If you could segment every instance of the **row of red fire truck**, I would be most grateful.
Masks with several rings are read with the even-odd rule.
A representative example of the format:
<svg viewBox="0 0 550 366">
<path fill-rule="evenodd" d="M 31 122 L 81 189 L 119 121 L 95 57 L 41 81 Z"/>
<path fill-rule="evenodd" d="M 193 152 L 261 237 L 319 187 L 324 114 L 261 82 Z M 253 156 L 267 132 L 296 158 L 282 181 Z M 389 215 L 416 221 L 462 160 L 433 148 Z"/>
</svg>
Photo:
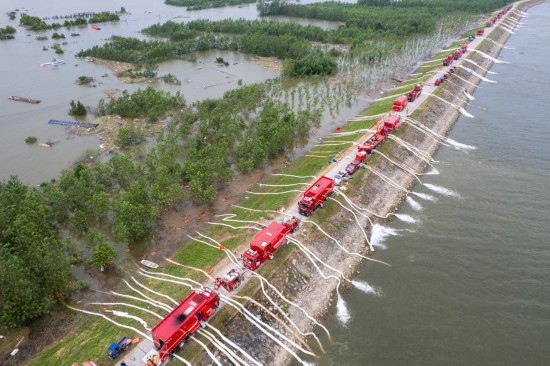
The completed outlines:
<svg viewBox="0 0 550 366">
<path fill-rule="evenodd" d="M 214 290 L 207 287 L 194 291 L 187 297 L 151 331 L 155 348 L 145 356 L 144 361 L 148 366 L 161 366 L 171 353 L 177 352 L 198 328 L 211 317 L 219 306 L 220 298 L 217 292 L 220 286 L 231 292 L 239 286 L 242 280 L 242 274 L 233 269 L 222 277 L 216 278 Z M 242 264 L 244 268 L 253 271 L 257 270 L 266 261 L 273 258 L 275 252 L 287 242 L 287 236 L 295 232 L 299 227 L 300 219 L 293 217 L 282 222 L 274 221 L 257 233 L 250 243 L 249 247 L 242 256 Z M 401 115 L 389 113 L 377 125 L 376 132 L 369 136 L 363 143 L 359 144 L 355 158 L 346 168 L 346 174 L 353 174 L 386 139 L 392 133 L 397 129 L 401 122 Z M 317 209 L 322 207 L 327 199 L 333 192 L 335 184 L 334 179 L 322 175 L 305 192 L 298 203 L 298 210 L 301 215 L 308 216 L 312 215 Z M 409 102 L 413 102 L 422 92 L 422 85 L 418 84 L 409 93 L 395 100 L 392 110 L 402 111 Z M 458 60 L 468 49 L 469 42 L 465 42 L 456 52 L 449 55 L 443 62 L 443 66 L 451 66 L 454 60 Z M 491 26 L 512 8 L 510 6 L 499 13 L 487 23 L 487 27 Z M 446 79 L 456 70 L 452 67 L 438 81 Z"/>
</svg>

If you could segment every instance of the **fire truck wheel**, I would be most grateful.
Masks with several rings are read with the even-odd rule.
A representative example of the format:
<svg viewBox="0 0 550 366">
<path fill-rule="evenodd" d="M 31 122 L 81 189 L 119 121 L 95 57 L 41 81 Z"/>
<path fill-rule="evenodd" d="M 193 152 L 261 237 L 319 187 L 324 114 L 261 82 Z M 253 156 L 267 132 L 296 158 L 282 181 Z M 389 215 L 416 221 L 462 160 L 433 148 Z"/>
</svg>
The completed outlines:
<svg viewBox="0 0 550 366">
<path fill-rule="evenodd" d="M 323 208 L 325 206 L 323 205 L 325 204 L 321 203 L 320 202 L 319 207 Z"/>
</svg>

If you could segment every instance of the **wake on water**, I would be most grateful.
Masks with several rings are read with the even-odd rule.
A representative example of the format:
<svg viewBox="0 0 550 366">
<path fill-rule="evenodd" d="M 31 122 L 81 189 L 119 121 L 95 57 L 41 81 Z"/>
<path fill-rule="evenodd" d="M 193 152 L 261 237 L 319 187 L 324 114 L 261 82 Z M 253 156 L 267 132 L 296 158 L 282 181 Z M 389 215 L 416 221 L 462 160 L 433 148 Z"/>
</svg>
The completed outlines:
<svg viewBox="0 0 550 366">
<path fill-rule="evenodd" d="M 411 216 L 407 214 L 394 214 L 398 219 L 406 223 L 417 223 L 418 221 L 414 218 Z"/>
<path fill-rule="evenodd" d="M 437 201 L 437 199 L 435 196 L 428 194 L 424 193 L 412 192 L 412 194 L 413 194 L 420 198 L 424 200 L 431 201 Z"/>
<path fill-rule="evenodd" d="M 457 198 L 461 198 L 461 197 L 458 193 L 451 190 L 447 188 L 437 185 L 426 183 L 424 183 L 424 186 L 430 189 L 435 192 L 439 193 L 446 196 L 449 196 Z"/>
<path fill-rule="evenodd" d="M 347 323 L 351 320 L 351 316 L 347 307 L 347 305 L 345 301 L 340 294 L 341 293 L 337 293 L 337 318 L 339 322 L 343 325 L 347 325 Z"/>
<path fill-rule="evenodd" d="M 385 239 L 391 235 L 398 235 L 396 230 L 379 224 L 375 224 L 372 229 L 371 233 L 371 237 L 370 239 L 371 245 L 375 246 L 381 249 L 388 249 L 384 244 Z"/>
<path fill-rule="evenodd" d="M 413 210 L 417 211 L 421 211 L 423 208 L 421 204 L 409 196 L 408 197 L 407 195 L 406 200 Z"/>
<path fill-rule="evenodd" d="M 458 142 L 457 141 L 450 138 L 447 138 L 446 141 L 448 143 L 455 147 L 457 149 L 476 150 L 477 148 L 477 147 L 465 144 Z"/>
<path fill-rule="evenodd" d="M 425 175 L 439 175 L 440 173 L 438 169 L 434 167 L 432 167 L 432 169 L 424 174 Z"/>
<path fill-rule="evenodd" d="M 380 296 L 380 291 L 369 284 L 365 281 L 357 280 L 352 280 L 352 284 L 354 287 L 367 294 L 372 294 L 378 296 Z"/>
</svg>

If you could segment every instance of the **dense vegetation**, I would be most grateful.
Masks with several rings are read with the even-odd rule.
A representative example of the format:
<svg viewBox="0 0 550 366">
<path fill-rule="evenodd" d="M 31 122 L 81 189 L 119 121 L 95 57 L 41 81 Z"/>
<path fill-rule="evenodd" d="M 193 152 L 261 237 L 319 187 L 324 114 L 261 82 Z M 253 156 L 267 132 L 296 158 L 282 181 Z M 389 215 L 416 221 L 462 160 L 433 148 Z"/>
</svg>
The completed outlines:
<svg viewBox="0 0 550 366">
<path fill-rule="evenodd" d="M 20 22 L 21 25 L 25 26 L 34 31 L 39 31 L 53 29 L 57 29 L 61 27 L 65 27 L 80 26 L 88 24 L 113 21 L 119 21 L 120 19 L 118 14 L 122 14 L 122 12 L 113 13 L 105 11 L 98 13 L 87 13 L 83 16 L 72 19 L 67 19 L 62 23 L 56 22 L 49 24 L 43 19 L 38 17 L 29 15 L 25 13 L 21 13 Z M 54 19 L 60 19 L 63 17 L 54 17 Z M 90 17 L 87 21 L 86 16 Z"/>
<path fill-rule="evenodd" d="M 0 28 L 0 40 L 14 39 L 14 38 L 13 34 L 16 33 L 16 29 L 10 26 L 6 26 L 5 28 Z"/>
<path fill-rule="evenodd" d="M 46 313 L 53 299 L 68 295 L 66 286 L 69 282 L 69 265 L 74 257 L 74 247 L 71 243 L 60 238 L 55 227 L 55 210 L 42 190 L 25 186 L 13 176 L 8 182 L 0 182 L 0 326 L 11 327 L 23 324 Z"/>
<path fill-rule="evenodd" d="M 71 115 L 80 116 L 84 116 L 88 113 L 84 105 L 79 101 L 78 100 L 76 104 L 74 101 L 75 100 L 71 100 L 68 114 Z"/>
<path fill-rule="evenodd" d="M 257 0 L 165 0 L 165 4 L 170 5 L 187 7 L 187 10 L 197 10 L 211 8 L 230 6 L 233 6 L 242 4 L 253 3 L 257 2 Z"/>
<path fill-rule="evenodd" d="M 312 123 L 318 123 L 320 116 L 318 111 L 293 111 L 288 105 L 267 99 L 264 85 L 255 84 L 227 92 L 223 98 L 203 100 L 193 108 L 186 106 L 180 94 L 174 96 L 149 87 L 131 94 L 124 92 L 121 97 L 108 102 L 100 101 L 97 109 L 130 117 L 163 118 L 170 111 L 165 130 L 159 136 L 155 145 L 139 161 L 128 154 L 117 154 L 107 162 L 94 161 L 88 165 L 81 164 L 63 171 L 59 180 L 43 184 L 37 188 L 27 188 L 15 178 L 0 184 L 0 294 L 1 326 L 12 327 L 44 314 L 52 302 L 51 297 L 67 296 L 66 286 L 70 281 L 68 264 L 84 260 L 76 256 L 73 245 L 59 238 L 58 232 L 64 230 L 85 241 L 92 254 L 88 262 L 97 267 L 107 266 L 117 253 L 109 244 L 109 238 L 125 245 L 131 245 L 155 233 L 162 210 L 187 198 L 199 203 L 214 201 L 218 191 L 237 174 L 263 166 L 301 142 L 307 135 Z M 117 141 L 123 146 L 131 145 L 144 140 L 138 129 L 130 126 L 120 129 Z"/>
</svg>

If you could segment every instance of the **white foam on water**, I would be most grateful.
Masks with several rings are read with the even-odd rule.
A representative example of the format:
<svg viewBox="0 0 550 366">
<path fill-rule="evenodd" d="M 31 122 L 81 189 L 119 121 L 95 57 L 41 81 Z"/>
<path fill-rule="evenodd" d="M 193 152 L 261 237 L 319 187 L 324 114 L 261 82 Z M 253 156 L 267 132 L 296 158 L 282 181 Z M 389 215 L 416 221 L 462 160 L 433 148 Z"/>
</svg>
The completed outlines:
<svg viewBox="0 0 550 366">
<path fill-rule="evenodd" d="M 380 292 L 365 281 L 357 280 L 352 280 L 352 285 L 359 290 L 367 294 L 372 294 L 378 296 L 380 295 Z"/>
<path fill-rule="evenodd" d="M 340 323 L 345 326 L 351 320 L 351 316 L 347 307 L 347 305 L 345 301 L 338 292 L 337 297 L 337 318 Z"/>
<path fill-rule="evenodd" d="M 424 200 L 431 201 L 435 201 L 438 199 L 432 195 L 424 193 L 412 192 L 412 194 L 413 194 L 420 198 Z"/>
<path fill-rule="evenodd" d="M 466 111 L 463 107 L 459 107 L 459 109 L 458 109 L 461 114 L 468 118 L 475 118 L 475 116 Z"/>
<path fill-rule="evenodd" d="M 373 246 L 383 249 L 388 249 L 384 244 L 385 239 L 391 235 L 398 235 L 396 230 L 379 224 L 375 224 L 372 229 L 370 241 Z"/>
<path fill-rule="evenodd" d="M 458 193 L 451 190 L 447 188 L 437 185 L 426 183 L 425 182 L 424 186 L 433 191 L 441 194 L 447 196 L 455 197 L 456 198 L 461 198 L 461 197 Z"/>
<path fill-rule="evenodd" d="M 477 147 L 461 143 L 454 140 L 450 138 L 447 138 L 445 141 L 453 146 L 458 149 L 475 150 L 477 149 Z"/>
<path fill-rule="evenodd" d="M 497 83 L 496 81 L 489 79 L 483 76 L 471 69 L 462 65 L 460 65 L 458 66 L 464 69 L 468 72 L 483 80 L 484 81 L 491 83 Z"/>
<path fill-rule="evenodd" d="M 483 52 L 476 49 L 473 49 L 473 51 L 477 52 L 483 56 L 484 57 L 491 60 L 492 61 L 496 63 L 507 63 L 509 64 L 510 62 L 499 60 Z"/>
<path fill-rule="evenodd" d="M 423 174 L 426 175 L 439 175 L 440 173 L 438 169 L 434 167 L 432 167 L 432 169 L 425 173 Z"/>
<path fill-rule="evenodd" d="M 396 217 L 400 220 L 406 223 L 417 223 L 417 220 L 411 216 L 407 214 L 395 214 Z"/>
<path fill-rule="evenodd" d="M 421 211 L 423 208 L 421 204 L 409 196 L 407 196 L 406 199 L 407 203 L 410 205 L 413 210 L 417 211 Z"/>
<path fill-rule="evenodd" d="M 476 98 L 465 91 L 464 92 L 464 93 L 469 100 L 475 100 Z"/>
</svg>

